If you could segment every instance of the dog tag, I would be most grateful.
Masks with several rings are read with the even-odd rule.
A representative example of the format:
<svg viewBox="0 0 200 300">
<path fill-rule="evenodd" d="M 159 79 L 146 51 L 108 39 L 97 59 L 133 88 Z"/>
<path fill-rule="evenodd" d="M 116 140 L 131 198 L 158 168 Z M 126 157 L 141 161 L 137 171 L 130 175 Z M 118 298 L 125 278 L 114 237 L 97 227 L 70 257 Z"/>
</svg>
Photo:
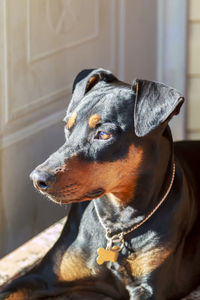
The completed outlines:
<svg viewBox="0 0 200 300">
<path fill-rule="evenodd" d="M 118 258 L 118 252 L 120 248 L 117 246 L 115 246 L 110 249 L 98 248 L 97 252 L 98 256 L 96 260 L 99 265 L 103 264 L 104 262 L 113 261 L 111 262 L 116 262 Z"/>
</svg>

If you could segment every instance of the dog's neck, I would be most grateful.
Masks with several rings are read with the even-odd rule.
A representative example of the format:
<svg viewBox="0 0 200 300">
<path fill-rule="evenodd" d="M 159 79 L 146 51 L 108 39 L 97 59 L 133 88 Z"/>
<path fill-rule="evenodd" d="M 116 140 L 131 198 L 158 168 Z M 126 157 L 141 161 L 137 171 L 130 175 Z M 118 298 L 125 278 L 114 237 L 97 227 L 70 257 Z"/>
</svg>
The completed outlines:
<svg viewBox="0 0 200 300">
<path fill-rule="evenodd" d="M 173 162 L 173 146 L 171 138 L 162 137 L 159 148 L 158 158 L 157 164 L 149 168 L 150 172 L 146 171 L 139 176 L 137 185 L 138 187 L 133 197 L 129 203 L 125 205 L 121 203 L 119 198 L 113 193 L 106 194 L 100 198 L 94 200 L 98 216 L 105 230 L 108 229 L 114 234 L 123 232 L 137 224 L 146 218 L 160 201 L 167 190 L 170 184 L 172 178 Z"/>
</svg>

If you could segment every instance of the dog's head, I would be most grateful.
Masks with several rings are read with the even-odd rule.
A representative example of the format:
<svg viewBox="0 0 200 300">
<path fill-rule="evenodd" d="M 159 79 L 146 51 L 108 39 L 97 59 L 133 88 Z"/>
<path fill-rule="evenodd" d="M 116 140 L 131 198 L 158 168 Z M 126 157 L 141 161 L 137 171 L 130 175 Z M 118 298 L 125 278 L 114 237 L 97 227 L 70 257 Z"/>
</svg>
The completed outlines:
<svg viewBox="0 0 200 300">
<path fill-rule="evenodd" d="M 163 84 L 144 80 L 135 80 L 132 85 L 121 82 L 109 71 L 102 69 L 80 71 L 73 84 L 72 98 L 65 117 L 65 132 L 66 140 L 65 144 L 34 170 L 31 175 L 35 187 L 55 201 L 64 204 L 94 199 L 106 193 L 111 193 L 124 202 L 128 202 L 133 196 L 135 188 L 147 151 L 145 147 L 149 142 L 159 139 L 173 115 L 178 113 L 184 98 L 174 89 Z M 150 146 L 152 153 L 153 158 L 154 149 Z"/>
</svg>

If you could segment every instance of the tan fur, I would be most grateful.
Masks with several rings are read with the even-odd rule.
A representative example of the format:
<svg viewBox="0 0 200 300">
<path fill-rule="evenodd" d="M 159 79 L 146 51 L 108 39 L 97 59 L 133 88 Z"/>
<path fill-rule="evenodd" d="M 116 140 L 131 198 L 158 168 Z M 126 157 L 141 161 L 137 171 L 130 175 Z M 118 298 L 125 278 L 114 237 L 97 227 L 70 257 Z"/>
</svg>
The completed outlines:
<svg viewBox="0 0 200 300">
<path fill-rule="evenodd" d="M 100 188 L 104 189 L 106 194 L 111 193 L 114 195 L 113 199 L 116 199 L 117 203 L 122 205 L 128 203 L 132 198 L 134 194 L 140 172 L 140 166 L 142 162 L 143 154 L 143 149 L 131 145 L 126 158 L 112 162 L 105 162 L 101 163 L 95 162 L 88 162 L 76 155 L 70 158 L 62 168 L 63 171 L 57 174 L 56 190 L 58 191 L 54 199 L 63 203 L 67 203 L 75 201 L 81 201 L 90 200 L 85 195 L 88 193 Z"/>
<path fill-rule="evenodd" d="M 99 124 L 101 120 L 101 117 L 97 114 L 95 114 L 91 116 L 88 121 L 89 127 L 93 129 L 98 125 L 96 124 Z"/>
<path fill-rule="evenodd" d="M 133 277 L 140 277 L 146 275 L 147 275 L 153 271 L 161 265 L 167 258 L 171 253 L 171 249 L 163 247 L 159 247 L 157 248 L 151 249 L 143 253 L 133 253 L 126 259 L 124 263 L 128 270 L 129 270 Z"/>
<path fill-rule="evenodd" d="M 16 292 L 13 293 L 9 296 L 4 299 L 7 300 L 25 300 L 29 299 L 30 294 L 29 296 L 26 292 L 20 291 Z"/>
<path fill-rule="evenodd" d="M 86 265 L 83 257 L 79 253 L 67 251 L 60 261 L 60 264 L 58 268 L 59 269 L 58 274 L 58 276 L 59 280 L 64 281 L 73 281 L 75 280 L 87 278 L 91 276 L 92 274 L 92 270 L 89 269 Z"/>
<path fill-rule="evenodd" d="M 67 128 L 70 129 L 74 126 L 77 116 L 77 114 L 75 111 L 70 118 L 68 120 L 67 124 Z"/>
</svg>

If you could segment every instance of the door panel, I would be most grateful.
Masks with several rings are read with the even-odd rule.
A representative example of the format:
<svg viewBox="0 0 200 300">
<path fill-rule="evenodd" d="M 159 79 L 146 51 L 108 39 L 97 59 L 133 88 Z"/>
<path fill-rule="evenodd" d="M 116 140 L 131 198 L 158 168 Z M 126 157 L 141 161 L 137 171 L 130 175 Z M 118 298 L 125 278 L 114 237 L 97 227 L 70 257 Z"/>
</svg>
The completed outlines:
<svg viewBox="0 0 200 300">
<path fill-rule="evenodd" d="M 48 115 L 65 107 L 66 102 L 66 98 L 70 96 L 73 79 L 76 73 L 86 66 L 104 66 L 114 70 L 115 52 L 115 9 L 115 5 L 114 1 L 109 1 L 109 3 L 89 0 L 81 1 L 60 0 L 56 1 L 50 0 L 23 0 L 17 1 L 7 0 L 3 1 L 5 22 L 4 27 L 5 34 L 4 47 L 4 53 L 6 62 L 4 72 L 7 84 L 5 93 L 7 98 L 4 107 L 5 117 L 4 136 L 14 132 Z M 101 14 L 105 7 L 108 14 Z"/>
<path fill-rule="evenodd" d="M 0 57 L 1 61 L 0 76 L 0 119 L 1 137 L 0 141 L 1 187 L 0 215 L 1 229 L 0 255 L 4 255 L 59 218 L 68 212 L 67 210 L 45 200 L 42 196 L 35 192 L 29 179 L 29 174 L 33 168 L 59 147 L 63 142 L 64 136 L 61 122 L 71 95 L 71 89 L 74 77 L 81 69 L 101 66 L 117 72 L 116 55 L 116 33 L 117 1 L 65 0 L 0 0 Z"/>
</svg>

